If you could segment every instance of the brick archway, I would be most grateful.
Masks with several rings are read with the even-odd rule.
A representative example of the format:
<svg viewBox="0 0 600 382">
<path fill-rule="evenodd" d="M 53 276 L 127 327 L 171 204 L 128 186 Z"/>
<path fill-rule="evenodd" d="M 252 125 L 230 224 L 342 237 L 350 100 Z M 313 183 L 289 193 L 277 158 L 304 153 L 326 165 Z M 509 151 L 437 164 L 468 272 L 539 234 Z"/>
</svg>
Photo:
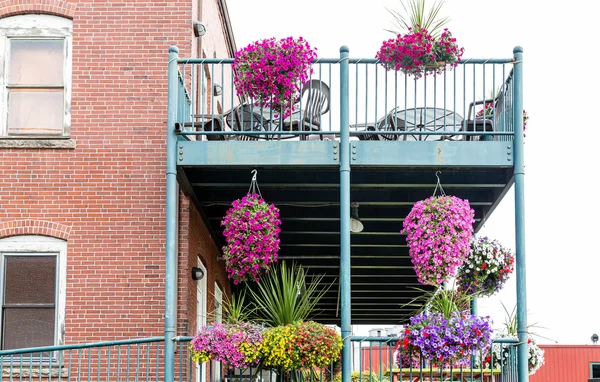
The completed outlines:
<svg viewBox="0 0 600 382">
<path fill-rule="evenodd" d="M 53 237 L 65 240 L 68 240 L 71 229 L 71 227 L 60 223 L 42 220 L 34 220 L 31 219 L 27 220 L 14 220 L 0 223 L 0 238 L 22 235 L 37 235 Z"/>
<path fill-rule="evenodd" d="M 0 0 L 0 18 L 24 14 L 47 14 L 65 17 L 73 20 L 76 5 L 74 0 L 33 0 L 26 3 L 21 0 Z"/>
</svg>

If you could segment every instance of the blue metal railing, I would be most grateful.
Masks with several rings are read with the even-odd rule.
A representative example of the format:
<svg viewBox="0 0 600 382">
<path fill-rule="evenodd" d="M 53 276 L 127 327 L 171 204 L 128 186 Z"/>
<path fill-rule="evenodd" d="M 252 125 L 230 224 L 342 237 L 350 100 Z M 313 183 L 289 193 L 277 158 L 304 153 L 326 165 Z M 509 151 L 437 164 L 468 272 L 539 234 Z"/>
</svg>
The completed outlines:
<svg viewBox="0 0 600 382">
<path fill-rule="evenodd" d="M 138 339 L 8 350 L 0 351 L 3 376 L 6 380 L 33 381 L 143 381 L 147 382 L 164 380 L 164 336 Z M 450 368 L 439 368 L 429 361 L 415 354 L 415 363 L 398 365 L 395 355 L 398 338 L 380 337 L 363 337 L 353 336 L 351 340 L 352 367 L 351 382 L 398 382 L 412 380 L 418 377 L 422 380 L 488 381 L 493 374 L 495 382 L 516 382 L 517 359 L 516 350 L 518 339 L 496 339 L 493 346 L 501 347 L 502 360 L 488 359 L 491 366 L 477 361 L 476 365 Z M 192 362 L 189 346 L 192 337 L 180 337 L 173 338 L 175 346 L 174 380 L 193 382 L 200 375 L 204 375 L 205 381 L 218 382 L 225 380 L 236 382 L 250 381 L 251 377 L 263 382 L 275 382 L 287 380 L 283 375 L 267 370 L 258 373 L 254 370 L 226 370 L 222 365 L 212 362 L 197 364 Z M 341 380 L 341 364 L 335 364 L 326 369 L 309 373 L 305 371 L 295 373 L 294 378 L 298 380 L 326 382 Z"/>
<path fill-rule="evenodd" d="M 494 352 L 490 352 L 490 358 L 484 363 L 478 357 L 473 365 L 440 368 L 430 361 L 418 355 L 414 354 L 415 363 L 398 365 L 396 355 L 397 338 L 383 337 L 368 337 L 352 336 L 350 340 L 352 357 L 350 378 L 351 382 L 393 382 L 412 381 L 418 378 L 422 381 L 488 381 L 493 380 L 497 382 L 517 382 L 517 360 L 516 351 L 519 340 L 513 339 L 495 339 L 492 346 L 497 348 L 496 353 L 502 354 L 501 360 L 494 359 Z M 213 362 L 196 365 L 191 360 L 189 346 L 192 337 L 175 337 L 179 356 L 179 371 L 175 373 L 176 379 L 193 381 L 197 373 L 209 375 L 209 382 L 219 382 L 225 379 L 229 381 L 249 381 L 253 375 L 257 381 L 266 382 L 286 381 L 291 380 L 281 374 L 268 370 L 257 374 L 255 370 L 217 370 L 218 365 Z M 294 373 L 295 379 L 318 382 L 341 381 L 341 363 L 315 373 Z M 215 377 L 220 374 L 220 378 Z"/>
<path fill-rule="evenodd" d="M 181 135 L 191 138 L 214 140 L 240 139 L 245 140 L 268 139 L 337 139 L 340 133 L 340 90 L 344 84 L 349 90 L 348 118 L 352 139 L 369 140 L 513 140 L 514 130 L 512 114 L 513 89 L 512 80 L 513 59 L 471 59 L 460 61 L 457 67 L 439 74 L 430 74 L 418 80 L 399 72 L 388 71 L 375 59 L 346 59 L 349 69 L 346 77 L 339 78 L 342 59 L 316 59 L 312 65 L 311 85 L 327 95 L 329 107 L 322 115 L 314 115 L 307 110 L 309 91 L 297 102 L 297 110 L 287 117 L 265 106 L 260 107 L 238 95 L 234 86 L 233 59 L 193 59 L 179 58 L 178 62 L 180 74 L 180 88 L 177 97 L 178 108 L 176 125 Z M 485 99 L 494 101 L 494 115 L 476 116 L 483 109 Z"/>
<path fill-rule="evenodd" d="M 159 382 L 164 379 L 164 336 L 138 339 L 90 343 L 7 350 L 0 351 L 0 365 L 2 365 L 2 375 L 5 380 L 34 381 L 131 381 Z"/>
</svg>

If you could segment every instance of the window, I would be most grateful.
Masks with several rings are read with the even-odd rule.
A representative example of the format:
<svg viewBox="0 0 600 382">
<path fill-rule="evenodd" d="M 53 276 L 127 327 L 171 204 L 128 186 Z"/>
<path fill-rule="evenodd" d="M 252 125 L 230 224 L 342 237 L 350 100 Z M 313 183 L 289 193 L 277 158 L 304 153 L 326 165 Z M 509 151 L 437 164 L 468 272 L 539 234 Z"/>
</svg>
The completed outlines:
<svg viewBox="0 0 600 382">
<path fill-rule="evenodd" d="M 597 362 L 593 362 L 591 363 L 590 364 L 590 378 L 600 378 L 600 362 L 596 363 Z"/>
<path fill-rule="evenodd" d="M 65 273 L 66 267 L 64 263 L 67 242 L 58 239 L 39 236 L 18 236 L 0 240 L 0 296 L 1 300 L 0 345 L 1 350 L 29 347 L 50 346 L 62 342 L 61 323 L 64 322 L 65 285 Z"/>
<path fill-rule="evenodd" d="M 0 118 L 0 137 L 67 137 L 70 133 L 70 102 L 72 21 L 64 18 L 47 15 L 20 15 L 0 20 L 0 51 L 4 60 L 0 65 L 0 83 L 2 91 L 0 105 L 0 110 L 4 110 Z"/>
</svg>

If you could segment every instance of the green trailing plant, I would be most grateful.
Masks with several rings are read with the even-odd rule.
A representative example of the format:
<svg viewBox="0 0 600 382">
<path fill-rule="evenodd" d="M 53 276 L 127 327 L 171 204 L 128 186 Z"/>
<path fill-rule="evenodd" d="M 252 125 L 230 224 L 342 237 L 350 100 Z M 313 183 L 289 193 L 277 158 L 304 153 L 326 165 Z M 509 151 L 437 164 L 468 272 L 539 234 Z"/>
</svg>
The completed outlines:
<svg viewBox="0 0 600 382">
<path fill-rule="evenodd" d="M 307 283 L 305 270 L 300 266 L 293 264 L 289 266 L 283 261 L 268 273 L 257 283 L 247 289 L 251 298 L 255 305 L 254 318 L 265 325 L 271 327 L 287 325 L 306 320 L 315 314 L 315 309 L 318 302 L 329 289 L 333 283 L 328 285 L 322 284 L 323 276 L 318 274 Z"/>
<path fill-rule="evenodd" d="M 432 37 L 437 38 L 441 35 L 444 25 L 450 21 L 449 17 L 438 18 L 439 13 L 443 5 L 445 0 L 434 1 L 433 6 L 426 10 L 426 0 L 399 0 L 403 11 L 397 11 L 385 8 L 394 17 L 394 25 L 397 29 L 396 30 L 388 29 L 387 31 L 396 34 L 405 34 L 412 30 L 412 32 L 416 32 L 420 30 L 427 30 Z"/>
</svg>

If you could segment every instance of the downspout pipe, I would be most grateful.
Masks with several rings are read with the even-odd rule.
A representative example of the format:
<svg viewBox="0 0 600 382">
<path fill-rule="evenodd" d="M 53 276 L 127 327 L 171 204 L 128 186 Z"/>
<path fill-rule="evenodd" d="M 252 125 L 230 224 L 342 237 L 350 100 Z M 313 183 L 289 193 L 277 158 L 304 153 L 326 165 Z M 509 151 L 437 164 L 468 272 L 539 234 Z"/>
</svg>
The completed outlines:
<svg viewBox="0 0 600 382">
<path fill-rule="evenodd" d="M 518 46 L 513 49 L 514 59 L 513 110 L 514 142 L 513 156 L 514 162 L 515 221 L 516 257 L 517 316 L 517 329 L 519 341 L 518 350 L 518 382 L 529 382 L 528 357 L 528 339 L 526 277 L 525 213 L 524 196 L 524 153 L 523 108 L 523 49 Z"/>
<path fill-rule="evenodd" d="M 350 215 L 351 206 L 350 201 L 350 150 L 349 117 L 349 50 L 347 46 L 341 46 L 340 51 L 340 155 L 340 271 L 341 306 L 341 335 L 343 339 L 342 362 L 342 382 L 351 382 L 352 351 L 351 344 L 352 327 L 351 322 L 351 282 Z"/>
<path fill-rule="evenodd" d="M 167 135 L 166 162 L 166 247 L 165 302 L 165 325 L 164 329 L 165 345 L 165 359 L 164 382 L 174 382 L 174 374 L 175 344 L 173 340 L 176 328 L 176 302 L 174 298 L 176 289 L 177 278 L 176 274 L 177 260 L 176 252 L 177 226 L 177 210 L 178 202 L 176 168 L 176 153 L 177 138 L 175 130 L 175 125 L 177 118 L 178 94 L 178 65 L 177 61 L 179 52 L 177 46 L 171 46 L 169 50 L 168 75 Z"/>
</svg>

